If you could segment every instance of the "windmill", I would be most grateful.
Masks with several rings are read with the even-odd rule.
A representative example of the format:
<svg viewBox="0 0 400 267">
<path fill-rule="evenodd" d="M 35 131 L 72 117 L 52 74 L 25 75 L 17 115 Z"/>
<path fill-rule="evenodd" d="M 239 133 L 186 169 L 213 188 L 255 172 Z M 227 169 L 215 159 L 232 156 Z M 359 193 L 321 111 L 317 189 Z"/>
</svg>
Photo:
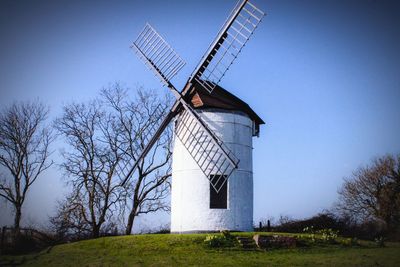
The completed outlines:
<svg viewBox="0 0 400 267">
<path fill-rule="evenodd" d="M 209 231 L 225 229 L 236 230 L 250 230 L 252 222 L 252 194 L 251 137 L 258 134 L 259 125 L 264 123 L 248 105 L 219 86 L 220 82 L 265 15 L 261 10 L 247 0 L 238 2 L 181 91 L 171 83 L 171 79 L 178 73 L 185 64 L 182 59 L 150 24 L 147 24 L 133 43 L 132 47 L 142 60 L 174 95 L 176 100 L 169 112 L 157 108 L 153 114 L 156 118 L 144 132 L 144 146 L 137 145 L 136 161 L 130 162 L 120 170 L 126 177 L 130 177 L 139 163 L 147 154 L 171 121 L 175 121 L 175 142 L 173 154 L 172 195 L 172 232 Z M 245 151 L 236 148 L 232 142 L 224 142 L 225 131 L 231 134 L 239 131 L 244 131 L 243 136 L 250 136 L 250 143 L 246 137 Z M 233 185 L 240 191 L 240 187 L 246 191 L 238 194 L 243 196 L 235 202 L 232 195 L 229 209 L 227 203 L 228 179 L 235 176 L 239 184 Z M 195 203 L 203 200 L 208 193 L 197 193 L 210 190 L 210 198 L 206 205 Z M 246 178 L 241 177 L 243 163 L 247 167 Z M 200 110 L 195 107 L 204 107 L 206 101 L 211 109 Z M 213 116 L 223 122 L 216 126 L 213 122 Z M 229 122 L 224 114 L 228 114 L 233 121 Z M 194 207 L 201 209 L 196 214 Z M 195 212 L 192 216 L 186 212 Z M 188 221 L 185 216 L 192 217 Z M 228 126 L 236 124 L 235 128 Z M 242 210 L 237 206 L 244 206 Z M 180 174 L 176 172 L 179 168 Z"/>
</svg>

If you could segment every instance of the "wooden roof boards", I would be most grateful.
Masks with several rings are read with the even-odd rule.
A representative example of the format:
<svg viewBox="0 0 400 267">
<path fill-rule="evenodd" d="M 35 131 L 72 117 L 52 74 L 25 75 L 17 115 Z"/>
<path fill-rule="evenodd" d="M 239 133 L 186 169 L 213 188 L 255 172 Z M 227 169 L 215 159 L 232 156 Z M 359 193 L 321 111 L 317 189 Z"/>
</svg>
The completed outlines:
<svg viewBox="0 0 400 267">
<path fill-rule="evenodd" d="M 265 123 L 253 110 L 249 105 L 231 93 L 221 87 L 217 85 L 211 94 L 200 85 L 195 85 L 194 89 L 193 89 L 189 95 L 189 99 L 191 103 L 194 108 L 219 108 L 227 110 L 232 110 L 241 111 L 248 115 L 255 123 L 256 125 L 265 124 Z"/>
</svg>

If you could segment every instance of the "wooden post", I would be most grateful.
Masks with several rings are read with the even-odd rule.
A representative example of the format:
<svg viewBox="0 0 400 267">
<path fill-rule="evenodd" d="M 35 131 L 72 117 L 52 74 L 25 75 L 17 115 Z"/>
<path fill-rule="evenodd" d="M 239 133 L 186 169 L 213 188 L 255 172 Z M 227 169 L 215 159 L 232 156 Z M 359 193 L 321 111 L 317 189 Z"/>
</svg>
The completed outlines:
<svg viewBox="0 0 400 267">
<path fill-rule="evenodd" d="M 259 225 L 259 231 L 262 231 L 262 222 L 260 220 Z"/>
<path fill-rule="evenodd" d="M 3 250 L 4 244 L 4 239 L 6 228 L 6 226 L 3 226 L 2 228 L 0 246 L 1 250 Z"/>
<path fill-rule="evenodd" d="M 267 232 L 270 232 L 271 231 L 270 220 L 268 220 L 267 223 Z"/>
</svg>

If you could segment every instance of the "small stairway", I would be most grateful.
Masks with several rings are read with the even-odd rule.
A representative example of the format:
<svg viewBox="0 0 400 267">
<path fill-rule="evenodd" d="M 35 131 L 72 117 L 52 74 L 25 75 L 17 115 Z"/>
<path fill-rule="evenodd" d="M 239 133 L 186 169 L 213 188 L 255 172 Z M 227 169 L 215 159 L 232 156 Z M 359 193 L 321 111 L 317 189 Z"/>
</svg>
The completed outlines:
<svg viewBox="0 0 400 267">
<path fill-rule="evenodd" d="M 249 237 L 237 236 L 236 239 L 237 239 L 239 243 L 242 248 L 248 250 L 252 250 L 257 248 L 257 246 L 255 242 L 252 238 L 253 237 Z"/>
</svg>

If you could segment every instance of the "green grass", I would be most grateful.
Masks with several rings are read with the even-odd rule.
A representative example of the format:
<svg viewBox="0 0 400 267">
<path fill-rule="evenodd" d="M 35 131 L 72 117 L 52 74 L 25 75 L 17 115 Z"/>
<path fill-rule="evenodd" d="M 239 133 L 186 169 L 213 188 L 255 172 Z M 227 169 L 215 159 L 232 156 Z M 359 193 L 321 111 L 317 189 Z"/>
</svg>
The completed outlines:
<svg viewBox="0 0 400 267">
<path fill-rule="evenodd" d="M 182 235 L 170 234 L 139 235 L 102 238 L 60 245 L 48 249 L 36 254 L 17 256 L 0 256 L 0 266 L 7 264 L 22 264 L 22 266 L 189 266 L 315 266 L 400 266 L 400 243 L 388 243 L 384 248 L 379 248 L 370 242 L 363 242 L 362 246 L 352 247 L 344 247 L 340 245 L 323 244 L 293 249 L 278 249 L 266 251 L 258 250 L 247 251 L 239 248 L 212 249 L 205 246 L 204 241 L 206 234 L 188 234 Z M 241 233 L 240 235 L 250 235 L 254 233 Z"/>
</svg>

